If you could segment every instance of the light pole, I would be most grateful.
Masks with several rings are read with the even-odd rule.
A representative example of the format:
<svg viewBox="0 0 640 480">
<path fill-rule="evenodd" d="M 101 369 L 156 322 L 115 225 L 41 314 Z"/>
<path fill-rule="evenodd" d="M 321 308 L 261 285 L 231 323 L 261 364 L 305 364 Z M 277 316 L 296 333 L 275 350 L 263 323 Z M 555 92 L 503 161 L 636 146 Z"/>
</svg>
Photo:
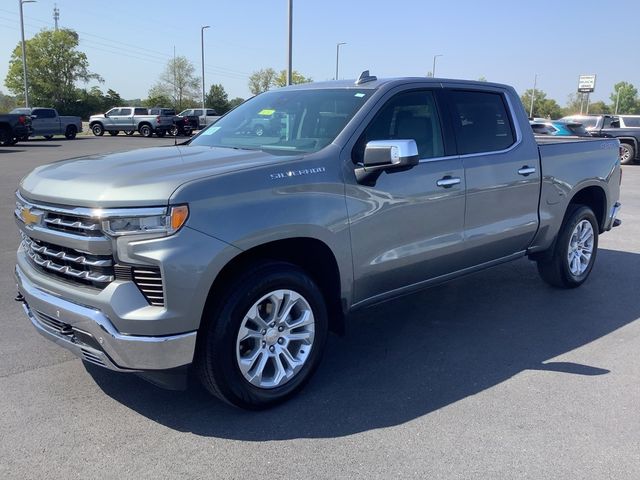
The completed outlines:
<svg viewBox="0 0 640 480">
<path fill-rule="evenodd" d="M 211 27 L 207 25 L 201 27 L 201 52 L 202 74 L 202 103 L 203 115 L 207 116 L 206 115 L 205 106 L 205 68 L 204 45 L 204 30 Z M 174 65 L 174 71 L 175 69 L 175 63 Z"/>
<path fill-rule="evenodd" d="M 438 54 L 433 56 L 432 76 L 433 77 L 435 77 L 435 75 L 436 61 L 437 57 L 441 57 L 445 55 L 442 54 Z"/>
<path fill-rule="evenodd" d="M 533 111 L 535 98 L 537 82 L 537 78 L 538 74 L 535 74 L 534 79 L 534 84 L 531 98 L 530 113 L 529 117 L 532 118 L 533 116 Z"/>
<path fill-rule="evenodd" d="M 22 57 L 23 67 L 24 90 L 25 102 L 25 107 L 29 109 L 28 90 L 27 67 L 26 60 L 26 56 L 25 37 L 24 32 L 23 9 L 23 3 L 34 3 L 36 0 L 18 0 L 19 2 L 21 37 Z"/>
<path fill-rule="evenodd" d="M 288 56 L 287 79 L 287 85 L 292 85 L 292 38 L 293 16 L 293 0 L 288 0 Z"/>
<path fill-rule="evenodd" d="M 615 106 L 615 110 L 614 114 L 616 115 L 618 114 L 620 95 L 620 91 L 622 90 L 622 86 L 620 86 L 617 91 L 616 102 Z"/>
<path fill-rule="evenodd" d="M 336 67 L 335 80 L 338 80 L 339 72 L 339 54 L 340 46 L 342 45 L 346 45 L 346 42 L 340 42 L 336 44 Z"/>
</svg>

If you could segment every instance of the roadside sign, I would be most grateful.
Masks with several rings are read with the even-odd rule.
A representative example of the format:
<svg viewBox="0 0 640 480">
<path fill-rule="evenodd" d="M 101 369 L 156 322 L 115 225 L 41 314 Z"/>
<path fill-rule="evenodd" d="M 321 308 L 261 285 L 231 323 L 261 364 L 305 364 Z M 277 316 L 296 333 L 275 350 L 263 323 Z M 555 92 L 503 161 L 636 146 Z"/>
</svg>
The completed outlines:
<svg viewBox="0 0 640 480">
<path fill-rule="evenodd" d="M 594 92 L 595 88 L 596 79 L 596 75 L 581 75 L 579 77 L 578 92 L 583 93 L 590 93 Z"/>
</svg>

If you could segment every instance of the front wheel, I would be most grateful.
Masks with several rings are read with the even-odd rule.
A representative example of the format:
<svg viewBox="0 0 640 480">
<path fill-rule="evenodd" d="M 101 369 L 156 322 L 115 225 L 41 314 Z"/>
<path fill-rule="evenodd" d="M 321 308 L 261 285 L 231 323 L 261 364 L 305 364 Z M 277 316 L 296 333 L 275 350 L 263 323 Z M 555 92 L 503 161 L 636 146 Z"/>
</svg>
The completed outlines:
<svg viewBox="0 0 640 480">
<path fill-rule="evenodd" d="M 98 123 L 95 124 L 91 126 L 91 130 L 95 137 L 96 136 L 102 136 L 104 133 L 104 128 L 102 124 Z"/>
<path fill-rule="evenodd" d="M 327 310 L 322 293 L 310 277 L 298 267 L 285 263 L 268 262 L 240 275 L 230 286 L 220 302 L 207 308 L 203 318 L 203 328 L 198 341 L 197 368 L 201 382 L 210 393 L 231 404 L 242 408 L 261 409 L 283 402 L 300 390 L 312 375 L 320 362 L 328 330 Z"/>
<path fill-rule="evenodd" d="M 570 209 L 567 214 L 559 233 L 551 256 L 537 261 L 538 271 L 543 280 L 554 287 L 563 288 L 576 288 L 586 281 L 593 267 L 597 253 L 598 241 L 598 222 L 590 207 L 579 205 L 570 205 Z"/>
</svg>

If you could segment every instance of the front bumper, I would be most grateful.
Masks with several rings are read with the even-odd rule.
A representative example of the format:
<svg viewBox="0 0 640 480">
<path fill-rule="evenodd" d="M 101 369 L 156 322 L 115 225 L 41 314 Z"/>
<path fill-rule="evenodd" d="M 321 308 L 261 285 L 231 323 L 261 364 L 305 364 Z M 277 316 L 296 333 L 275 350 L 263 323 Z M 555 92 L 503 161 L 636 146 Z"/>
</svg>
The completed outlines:
<svg viewBox="0 0 640 480">
<path fill-rule="evenodd" d="M 18 292 L 22 299 L 25 312 L 38 332 L 86 361 L 115 371 L 132 371 L 165 370 L 186 365 L 192 362 L 195 349 L 196 331 L 176 335 L 154 336 L 128 335 L 119 332 L 106 315 L 99 310 L 71 302 L 40 289 L 30 281 L 18 266 L 15 271 Z"/>
</svg>

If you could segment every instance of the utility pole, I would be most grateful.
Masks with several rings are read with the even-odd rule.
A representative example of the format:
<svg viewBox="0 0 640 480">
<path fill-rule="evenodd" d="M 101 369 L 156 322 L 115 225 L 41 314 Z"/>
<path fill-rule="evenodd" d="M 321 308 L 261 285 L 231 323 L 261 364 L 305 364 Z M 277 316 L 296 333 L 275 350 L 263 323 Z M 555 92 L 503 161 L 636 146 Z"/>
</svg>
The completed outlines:
<svg viewBox="0 0 640 480">
<path fill-rule="evenodd" d="M 339 54 L 340 46 L 342 45 L 346 45 L 346 43 L 344 42 L 340 42 L 336 44 L 336 67 L 335 80 L 338 80 L 339 78 Z"/>
<path fill-rule="evenodd" d="M 584 114 L 588 115 L 589 113 L 590 94 L 591 93 L 587 93 L 586 100 L 586 113 Z"/>
<path fill-rule="evenodd" d="M 25 107 L 29 109 L 28 88 L 27 66 L 26 59 L 26 51 L 24 30 L 23 11 L 23 3 L 34 3 L 36 0 L 18 0 L 19 2 L 21 37 L 22 54 L 23 72 L 24 87 Z"/>
<path fill-rule="evenodd" d="M 292 85 L 292 38 L 293 16 L 293 0 L 288 0 L 288 56 L 287 79 L 287 85 Z"/>
<path fill-rule="evenodd" d="M 205 104 L 205 67 L 204 44 L 204 30 L 211 27 L 207 25 L 201 27 L 201 52 L 202 74 L 202 103 L 203 115 L 206 115 Z M 175 70 L 175 64 L 174 67 Z"/>
<path fill-rule="evenodd" d="M 530 113 L 529 117 L 533 119 L 533 113 L 535 97 L 536 93 L 537 81 L 537 74 L 535 74 L 534 79 L 534 84 L 532 93 L 530 109 Z"/>
<path fill-rule="evenodd" d="M 616 100 L 615 110 L 614 114 L 617 115 L 618 113 L 620 96 L 620 92 L 622 88 L 622 86 L 620 86 L 617 91 L 617 95 Z"/>
<path fill-rule="evenodd" d="M 445 56 L 442 54 L 438 54 L 433 56 L 433 61 L 432 72 L 432 77 L 435 78 L 436 59 L 438 57 Z"/>
<path fill-rule="evenodd" d="M 58 21 L 60 16 L 59 11 L 58 7 L 57 9 L 57 4 L 54 4 L 53 17 L 55 25 L 55 31 L 58 31 Z"/>
</svg>

